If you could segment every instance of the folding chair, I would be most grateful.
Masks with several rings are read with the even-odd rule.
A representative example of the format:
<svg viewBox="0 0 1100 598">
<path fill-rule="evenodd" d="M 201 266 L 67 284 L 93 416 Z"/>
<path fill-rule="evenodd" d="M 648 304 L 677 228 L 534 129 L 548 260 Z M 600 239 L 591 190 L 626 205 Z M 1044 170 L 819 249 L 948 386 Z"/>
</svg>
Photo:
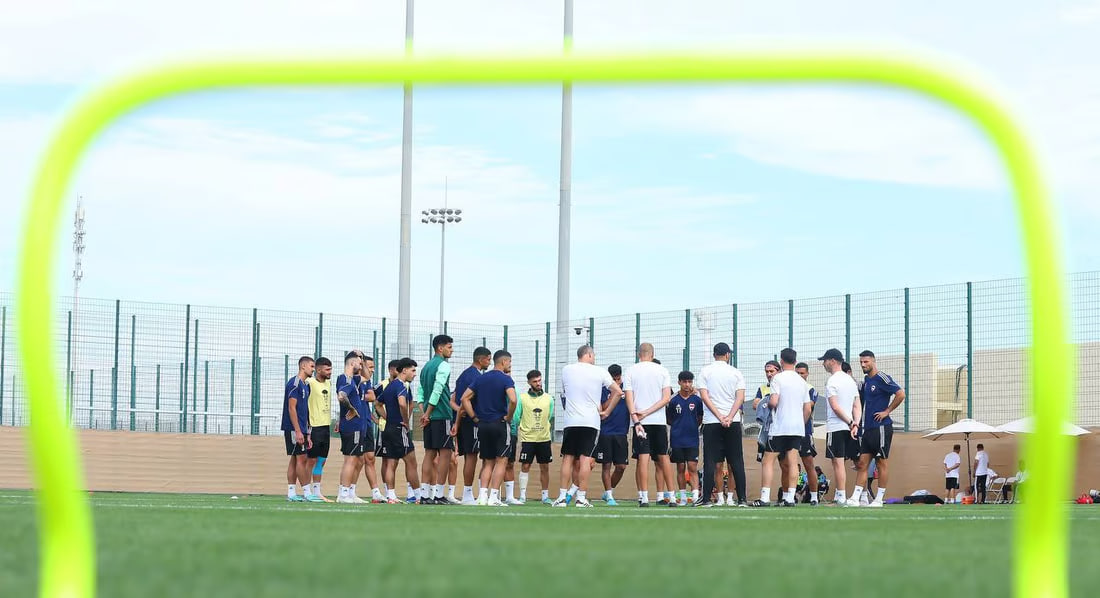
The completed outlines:
<svg viewBox="0 0 1100 598">
<path fill-rule="evenodd" d="M 1003 489 L 1007 479 L 1003 477 L 996 477 L 987 489 L 987 500 L 991 500 L 998 503 L 1002 502 L 1004 500 L 1003 493 Z"/>
<path fill-rule="evenodd" d="M 1008 477 L 1001 491 L 1002 498 L 1001 502 L 1008 503 L 1015 503 L 1016 494 L 1018 489 L 1016 477 Z M 1011 489 L 1011 497 L 1004 497 L 1004 491 L 1010 487 Z"/>
</svg>

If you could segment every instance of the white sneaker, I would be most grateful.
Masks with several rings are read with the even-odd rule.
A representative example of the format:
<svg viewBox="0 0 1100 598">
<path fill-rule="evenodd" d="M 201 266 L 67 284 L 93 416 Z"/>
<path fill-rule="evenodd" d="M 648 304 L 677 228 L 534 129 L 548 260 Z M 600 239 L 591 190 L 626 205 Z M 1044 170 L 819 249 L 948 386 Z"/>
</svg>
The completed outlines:
<svg viewBox="0 0 1100 598">
<path fill-rule="evenodd" d="M 568 502 L 566 498 L 559 498 L 554 501 L 551 506 L 557 508 L 564 508 L 568 506 Z"/>
<path fill-rule="evenodd" d="M 353 495 L 351 498 L 351 502 L 355 504 L 366 504 L 369 502 L 357 496 Z"/>
<path fill-rule="evenodd" d="M 734 507 L 737 505 L 737 501 L 734 494 L 730 493 L 725 504 L 730 507 Z"/>
<path fill-rule="evenodd" d="M 354 502 L 351 498 L 345 497 L 338 497 L 336 501 L 337 503 L 344 504 L 354 504 Z"/>
<path fill-rule="evenodd" d="M 579 508 L 591 508 L 594 506 L 585 499 L 578 498 L 575 502 L 575 506 Z"/>
<path fill-rule="evenodd" d="M 487 506 L 489 503 L 487 498 L 479 498 L 476 504 L 480 506 Z"/>
<path fill-rule="evenodd" d="M 451 496 L 449 496 L 445 498 L 446 502 L 451 505 L 457 505 L 464 504 L 463 502 Z"/>
<path fill-rule="evenodd" d="M 487 506 L 495 507 L 499 507 L 508 506 L 503 502 L 498 499 L 490 498 L 487 503 Z"/>
<path fill-rule="evenodd" d="M 460 505 L 473 506 L 478 504 L 476 499 L 472 498 L 465 498 L 460 501 Z"/>
<path fill-rule="evenodd" d="M 877 499 L 876 500 L 866 505 L 865 506 L 873 508 L 882 508 L 884 505 L 882 501 Z"/>
<path fill-rule="evenodd" d="M 523 501 L 517 500 L 519 499 L 510 498 L 508 499 L 507 499 L 505 504 L 510 506 L 514 506 L 523 505 Z"/>
<path fill-rule="evenodd" d="M 854 498 L 850 498 L 840 504 L 845 507 L 860 507 L 860 501 Z"/>
</svg>

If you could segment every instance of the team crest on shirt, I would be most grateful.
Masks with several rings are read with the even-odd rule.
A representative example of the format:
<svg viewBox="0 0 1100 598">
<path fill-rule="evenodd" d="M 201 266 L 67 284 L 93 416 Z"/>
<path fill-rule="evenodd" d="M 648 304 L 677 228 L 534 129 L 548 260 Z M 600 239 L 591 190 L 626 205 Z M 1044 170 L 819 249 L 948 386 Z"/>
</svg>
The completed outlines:
<svg viewBox="0 0 1100 598">
<path fill-rule="evenodd" d="M 694 411 L 696 406 L 695 405 L 694 403 L 689 403 L 688 408 L 689 406 L 689 411 Z"/>
<path fill-rule="evenodd" d="M 874 392 L 876 390 L 876 386 L 874 385 L 873 384 L 870 388 L 871 392 Z"/>
</svg>

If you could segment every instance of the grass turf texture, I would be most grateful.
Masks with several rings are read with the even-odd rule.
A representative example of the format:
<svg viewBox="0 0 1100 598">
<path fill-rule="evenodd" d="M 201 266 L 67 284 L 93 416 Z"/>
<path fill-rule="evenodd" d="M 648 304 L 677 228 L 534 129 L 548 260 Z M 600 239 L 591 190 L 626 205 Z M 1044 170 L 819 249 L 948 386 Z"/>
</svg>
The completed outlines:
<svg viewBox="0 0 1100 598">
<path fill-rule="evenodd" d="M 655 506 L 643 511 L 627 500 L 614 509 L 597 502 L 596 509 L 554 509 L 531 500 L 526 506 L 501 508 L 456 506 L 289 504 L 284 498 L 98 493 L 91 496 L 96 527 L 100 594 L 106 596 L 157 596 L 230 595 L 300 596 L 330 591 L 409 596 L 433 594 L 450 596 L 521 595 L 569 596 L 579 591 L 598 596 L 717 593 L 847 595 L 885 583 L 893 596 L 1009 595 L 1012 506 L 889 506 L 880 510 L 829 507 L 676 509 Z M 37 572 L 33 495 L 0 490 L 0 596 L 33 595 Z M 1082 596 L 1100 585 L 1100 571 L 1091 560 L 1100 552 L 1100 506 L 1076 506 L 1072 508 L 1071 593 Z"/>
</svg>

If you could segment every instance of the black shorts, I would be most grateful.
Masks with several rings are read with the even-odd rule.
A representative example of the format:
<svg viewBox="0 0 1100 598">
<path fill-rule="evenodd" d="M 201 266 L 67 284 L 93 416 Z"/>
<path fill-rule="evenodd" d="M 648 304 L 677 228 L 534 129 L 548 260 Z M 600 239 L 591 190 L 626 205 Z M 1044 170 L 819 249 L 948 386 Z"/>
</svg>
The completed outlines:
<svg viewBox="0 0 1100 598">
<path fill-rule="evenodd" d="M 453 424 L 452 420 L 448 419 L 444 420 L 430 420 L 428 425 L 424 430 L 424 437 L 423 442 L 425 450 L 453 450 L 455 444 L 454 437 L 450 436 L 450 430 Z"/>
<path fill-rule="evenodd" d="M 552 462 L 552 448 L 550 440 L 542 442 L 522 442 L 519 460 L 523 464 L 530 464 L 536 460 L 541 464 L 547 464 Z"/>
<path fill-rule="evenodd" d="M 295 444 L 293 441 L 294 431 L 284 431 L 284 437 L 286 453 L 289 456 L 305 455 L 307 451 L 305 444 Z"/>
<path fill-rule="evenodd" d="M 693 448 L 673 448 L 670 453 L 671 457 L 671 462 L 676 464 L 699 461 L 699 450 L 698 446 Z"/>
<path fill-rule="evenodd" d="M 483 459 L 493 459 L 507 456 L 509 447 L 512 444 L 510 440 L 510 425 L 503 422 L 484 422 L 478 423 L 478 442 L 480 446 L 480 454 Z"/>
<path fill-rule="evenodd" d="M 595 455 L 599 437 L 599 429 L 580 426 L 565 427 L 561 449 L 561 456 L 586 457 L 592 457 Z"/>
<path fill-rule="evenodd" d="M 478 437 L 478 431 L 477 426 L 469 417 L 460 420 L 457 438 L 457 452 L 459 456 L 471 455 L 475 457 L 479 454 Z"/>
<path fill-rule="evenodd" d="M 804 437 L 800 436 L 770 436 L 765 448 L 765 452 L 772 453 L 778 453 L 782 456 L 786 455 L 791 450 L 798 450 Z"/>
<path fill-rule="evenodd" d="M 510 429 L 509 434 L 509 444 L 507 450 L 507 455 L 508 463 L 516 463 L 516 452 L 517 436 L 512 434 Z"/>
<path fill-rule="evenodd" d="M 379 455 L 386 459 L 400 459 L 413 450 L 412 444 L 408 434 L 408 430 L 403 426 L 390 424 L 380 435 L 380 448 Z"/>
<path fill-rule="evenodd" d="M 598 463 L 603 464 L 628 465 L 629 459 L 629 449 L 627 437 L 624 433 L 624 435 L 600 435 L 595 458 Z"/>
<path fill-rule="evenodd" d="M 959 478 L 946 478 L 946 490 L 958 490 L 960 487 Z"/>
<path fill-rule="evenodd" d="M 323 457 L 327 458 L 330 450 L 330 430 L 329 426 L 321 426 L 311 429 L 310 435 L 312 443 L 312 448 L 309 448 L 307 454 L 310 459 L 320 458 Z"/>
<path fill-rule="evenodd" d="M 367 450 L 368 443 L 373 450 L 373 438 L 371 438 L 369 433 L 359 430 L 352 432 L 341 432 L 341 454 L 348 456 L 361 456 L 367 452 L 372 452 Z"/>
<path fill-rule="evenodd" d="M 831 459 L 845 459 L 856 460 L 859 455 L 859 441 L 852 438 L 850 430 L 841 430 L 827 433 L 826 447 L 826 458 Z"/>
<path fill-rule="evenodd" d="M 648 454 L 655 459 L 661 456 L 667 456 L 669 453 L 669 446 L 668 431 L 667 426 L 663 425 L 642 425 L 645 431 L 646 437 L 642 438 L 638 436 L 636 426 L 634 429 L 632 441 L 633 458 L 637 459 L 641 454 Z"/>
<path fill-rule="evenodd" d="M 817 453 L 812 435 L 803 436 L 799 449 L 799 457 L 816 457 Z"/>
<path fill-rule="evenodd" d="M 861 454 L 870 454 L 876 459 L 888 459 L 892 440 L 893 430 L 892 426 L 882 426 L 880 427 L 864 429 L 860 447 Z"/>
</svg>

